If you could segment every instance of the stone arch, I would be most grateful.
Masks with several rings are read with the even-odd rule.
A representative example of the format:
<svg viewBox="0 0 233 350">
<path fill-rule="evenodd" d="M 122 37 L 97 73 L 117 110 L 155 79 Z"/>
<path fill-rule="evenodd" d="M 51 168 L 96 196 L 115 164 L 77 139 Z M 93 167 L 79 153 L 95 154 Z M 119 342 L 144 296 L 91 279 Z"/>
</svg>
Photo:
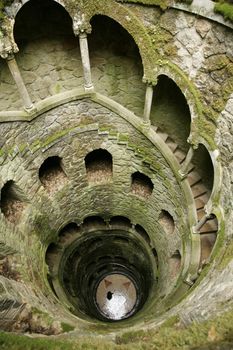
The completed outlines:
<svg viewBox="0 0 233 350">
<path fill-rule="evenodd" d="M 49 15 L 54 12 L 56 14 L 52 17 L 55 19 L 59 16 L 58 15 L 63 16 L 63 19 L 61 25 L 66 26 L 70 25 L 71 31 L 73 34 L 72 25 L 72 19 L 68 11 L 58 1 L 52 0 L 41 1 L 33 0 L 27 0 L 23 5 L 17 12 L 15 16 L 15 21 L 13 29 L 13 33 L 16 43 L 18 40 L 17 36 L 19 31 L 23 31 L 28 21 L 31 16 L 30 11 L 34 10 L 35 14 L 33 12 L 33 21 L 29 22 L 30 30 L 26 29 L 26 35 L 28 39 L 28 34 L 32 34 L 35 29 L 36 33 L 40 27 L 42 33 L 47 28 L 43 28 L 48 21 L 49 24 L 48 29 L 55 27 L 57 27 L 58 23 L 54 27 L 54 23 L 51 27 L 50 22 L 47 17 L 45 20 L 44 17 Z M 29 17 L 27 21 L 24 18 L 24 16 Z M 44 23 L 41 27 L 41 21 L 44 21 Z M 19 33 L 22 37 L 25 34 Z M 65 18 L 65 21 L 68 23 L 63 23 Z M 35 34 L 38 36 L 38 33 Z M 70 21 L 70 24 L 68 22 Z"/>
<path fill-rule="evenodd" d="M 100 148 L 92 151 L 88 153 L 85 157 L 85 163 L 86 171 L 88 182 L 93 183 L 100 183 L 107 182 L 111 181 L 113 173 L 113 159 L 112 154 L 105 149 Z"/>
<path fill-rule="evenodd" d="M 189 147 L 187 144 L 187 140 L 190 134 L 191 115 L 188 103 L 186 98 L 182 90 L 176 82 L 166 74 L 160 74 L 157 78 L 157 83 L 154 89 L 153 101 L 152 105 L 151 116 L 151 124 L 156 126 L 160 128 L 163 132 L 167 133 L 179 146 L 183 151 L 187 151 Z"/>
<path fill-rule="evenodd" d="M 206 141 L 205 139 L 201 138 L 199 140 L 199 144 L 203 145 L 208 153 L 212 163 L 213 171 L 213 178 L 211 191 L 210 195 L 209 200 L 206 206 L 208 211 L 210 212 L 213 210 L 215 199 L 219 196 L 219 192 L 221 188 L 222 184 L 222 169 L 221 164 L 219 160 L 219 152 L 216 148 L 216 150 L 211 150 L 209 145 Z M 217 212 L 217 214 L 215 213 L 218 217 L 219 216 Z"/>
<path fill-rule="evenodd" d="M 1 212 L 7 220 L 13 224 L 17 224 L 19 221 L 23 212 L 26 207 L 27 203 L 27 199 L 23 191 L 17 184 L 14 180 L 8 180 L 1 189 L 0 195 L 0 210 Z"/>
<path fill-rule="evenodd" d="M 31 1 L 32 0 L 23 0 L 25 1 L 14 0 L 11 6 L 11 12 L 14 18 L 16 17 L 18 13 L 27 3 Z M 68 6 L 65 5 L 64 1 L 56 0 L 50 0 L 52 1 L 63 7 L 70 15 L 71 16 L 70 12 L 69 11 Z"/>
<path fill-rule="evenodd" d="M 191 142 L 192 140 L 192 136 L 193 124 L 196 118 L 201 117 L 202 113 L 202 108 L 201 103 L 199 97 L 199 93 L 187 76 L 178 66 L 173 63 L 167 61 L 165 62 L 161 62 L 160 66 L 156 68 L 156 74 L 154 79 L 157 80 L 160 75 L 165 75 L 174 82 L 181 91 L 185 98 L 187 102 L 189 109 L 191 118 L 190 133 L 188 140 Z"/>
<path fill-rule="evenodd" d="M 124 28 L 133 39 L 138 47 L 142 61 L 143 66 L 144 70 L 144 80 L 150 80 L 149 78 L 151 74 L 150 72 L 152 68 L 154 60 L 154 54 L 151 40 L 148 34 L 143 25 L 137 17 L 128 9 L 113 1 L 105 1 L 98 2 L 91 0 L 92 4 L 89 8 L 89 12 L 87 15 L 87 20 L 91 21 L 92 17 L 96 15 L 96 14 L 105 16 L 110 18 L 115 21 Z"/>
<path fill-rule="evenodd" d="M 132 36 L 115 20 L 105 15 L 94 15 L 91 20 L 92 31 L 88 38 L 88 42 L 92 72 L 92 79 L 96 90 L 104 95 L 114 99 L 122 105 L 132 110 L 137 116 L 143 116 L 145 89 L 145 85 L 142 81 L 143 71 L 142 61 L 138 47 Z"/>
</svg>

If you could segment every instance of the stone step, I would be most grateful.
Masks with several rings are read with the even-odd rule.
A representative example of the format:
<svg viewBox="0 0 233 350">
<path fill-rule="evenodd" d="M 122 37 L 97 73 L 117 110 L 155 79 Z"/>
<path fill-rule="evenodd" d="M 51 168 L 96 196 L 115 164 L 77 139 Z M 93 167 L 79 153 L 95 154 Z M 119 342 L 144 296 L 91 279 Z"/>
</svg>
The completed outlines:
<svg viewBox="0 0 233 350">
<path fill-rule="evenodd" d="M 161 137 L 164 142 L 166 142 L 166 141 L 168 138 L 169 137 L 168 134 L 164 133 L 160 131 L 157 132 L 160 137 Z"/>
<path fill-rule="evenodd" d="M 207 189 L 202 182 L 200 182 L 195 185 L 191 187 L 191 188 L 193 195 L 194 199 L 195 199 L 207 193 L 208 191 Z"/>
<path fill-rule="evenodd" d="M 175 152 L 175 151 L 178 147 L 178 146 L 169 136 L 166 141 L 166 143 L 173 153 Z"/>
<path fill-rule="evenodd" d="M 214 220 L 207 220 L 207 222 L 202 226 L 200 230 L 200 234 L 209 233 L 214 233 L 218 231 L 218 224 L 216 219 L 212 219 Z"/>
<path fill-rule="evenodd" d="M 186 155 L 179 147 L 175 150 L 174 154 L 180 164 L 183 162 L 186 157 Z"/>
<path fill-rule="evenodd" d="M 207 191 L 206 193 L 201 196 L 200 196 L 196 198 L 195 199 L 195 205 L 197 210 L 200 210 L 202 207 L 203 209 L 206 203 L 207 203 L 209 198 L 208 193 Z"/>
<path fill-rule="evenodd" d="M 190 186 L 192 187 L 198 183 L 202 181 L 202 179 L 198 172 L 194 170 L 193 170 L 188 174 L 187 179 L 188 181 Z"/>
</svg>

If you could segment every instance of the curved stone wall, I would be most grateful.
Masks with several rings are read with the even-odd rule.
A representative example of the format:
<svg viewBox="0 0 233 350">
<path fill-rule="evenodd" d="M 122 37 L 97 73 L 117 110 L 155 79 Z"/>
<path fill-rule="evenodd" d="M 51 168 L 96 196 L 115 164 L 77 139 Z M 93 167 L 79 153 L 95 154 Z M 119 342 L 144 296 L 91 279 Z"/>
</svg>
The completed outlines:
<svg viewBox="0 0 233 350">
<path fill-rule="evenodd" d="M 1 171 L 0 184 L 0 329 L 47 334 L 61 334 L 64 322 L 74 330 L 74 336 L 92 334 L 106 336 L 123 334 L 126 328 L 135 331 L 155 328 L 164 321 L 176 317 L 179 325 L 202 321 L 230 308 L 232 297 L 232 234 L 231 155 L 232 127 L 232 32 L 230 28 L 173 7 L 163 12 L 159 7 L 109 1 L 84 1 L 77 5 L 69 0 L 64 3 L 47 0 L 42 3 L 31 0 L 22 6 L 16 0 L 6 10 L 16 21 L 6 17 L 2 22 L 0 77 L 0 136 L 1 141 L 0 162 Z M 100 306 L 102 301 L 110 305 L 120 291 L 125 298 L 134 295 L 135 305 L 120 318 L 109 317 Z"/>
</svg>

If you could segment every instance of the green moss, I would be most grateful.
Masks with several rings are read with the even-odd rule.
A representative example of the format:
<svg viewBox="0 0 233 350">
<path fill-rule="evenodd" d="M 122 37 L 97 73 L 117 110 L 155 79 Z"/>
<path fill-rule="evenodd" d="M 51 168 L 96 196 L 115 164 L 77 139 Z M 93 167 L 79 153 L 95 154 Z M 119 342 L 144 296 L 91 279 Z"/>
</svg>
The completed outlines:
<svg viewBox="0 0 233 350">
<path fill-rule="evenodd" d="M 194 323 L 190 326 L 186 328 L 181 326 L 181 325 L 176 318 L 171 319 L 171 324 L 165 323 L 158 329 L 155 331 L 150 330 L 148 331 L 128 332 L 117 338 L 117 344 L 127 344 L 129 347 L 133 342 L 140 350 L 140 345 L 144 344 L 144 349 L 161 349 L 165 350 L 182 349 L 188 349 L 192 346 L 200 346 L 215 341 L 233 341 L 233 315 L 232 310 L 222 315 L 215 318 L 215 319 L 198 324 Z"/>
<path fill-rule="evenodd" d="M 158 6 L 163 10 L 164 10 L 170 6 L 171 4 L 171 0 L 118 0 L 121 2 L 132 3 L 136 3 L 145 5 L 149 5 Z"/>
<path fill-rule="evenodd" d="M 229 21 L 233 22 L 233 6 L 232 4 L 224 3 L 218 3 L 216 4 L 215 5 L 214 10 L 216 13 L 220 13 L 224 18 L 226 20 L 231 20 Z"/>
<path fill-rule="evenodd" d="M 0 23 L 2 19 L 3 19 L 5 15 L 4 13 L 4 9 L 6 6 L 10 6 L 14 0 L 0 0 Z"/>
<path fill-rule="evenodd" d="M 233 259 L 233 242 L 228 242 L 224 251 L 224 252 L 221 257 L 220 263 L 219 263 L 217 268 L 220 270 L 223 270 Z"/>
<path fill-rule="evenodd" d="M 170 6 L 172 5 L 173 1 L 169 0 L 117 0 L 121 2 L 132 3 L 137 3 L 145 5 L 158 6 L 163 10 L 164 10 Z M 193 0 L 175 0 L 175 1 L 184 3 L 189 4 L 191 4 Z"/>
<path fill-rule="evenodd" d="M 61 325 L 63 332 L 69 332 L 74 330 L 75 329 L 72 325 L 62 322 Z"/>
<path fill-rule="evenodd" d="M 90 339 L 82 339 L 82 341 L 78 340 L 72 342 L 70 341 L 52 339 L 44 338 L 31 338 L 8 333 L 0 333 L 0 349 L 3 350 L 63 350 L 93 350 L 97 349 L 101 350 L 105 350 L 114 349 L 111 343 L 106 342 L 98 340 Z"/>
</svg>

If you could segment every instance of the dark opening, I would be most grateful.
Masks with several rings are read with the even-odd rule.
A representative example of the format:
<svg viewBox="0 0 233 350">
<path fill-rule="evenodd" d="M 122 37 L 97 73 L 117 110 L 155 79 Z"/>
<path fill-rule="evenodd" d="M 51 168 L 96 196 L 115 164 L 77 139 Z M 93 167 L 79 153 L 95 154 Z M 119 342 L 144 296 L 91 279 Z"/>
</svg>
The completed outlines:
<svg viewBox="0 0 233 350">
<path fill-rule="evenodd" d="M 62 165 L 62 160 L 60 157 L 56 156 L 52 156 L 52 157 L 47 158 L 41 166 L 39 170 L 39 177 L 41 182 L 46 189 L 50 194 L 52 194 L 62 187 L 66 182 L 67 181 L 67 177 L 63 170 Z"/>
<path fill-rule="evenodd" d="M 165 210 L 162 210 L 159 216 L 159 220 L 158 220 L 160 224 L 163 228 L 166 233 L 171 234 L 173 233 L 175 229 L 175 225 L 173 217 L 170 214 L 170 213 Z"/>
<path fill-rule="evenodd" d="M 109 291 L 107 294 L 107 299 L 110 300 L 112 299 L 113 293 Z"/>
<path fill-rule="evenodd" d="M 73 240 L 74 239 L 78 237 L 80 233 L 80 227 L 75 223 L 70 223 L 64 227 L 59 233 L 59 240 L 58 242 L 63 245 L 67 245 L 71 243 Z"/>
<path fill-rule="evenodd" d="M 135 194 L 142 197 L 147 198 L 152 194 L 153 188 L 154 186 L 150 178 L 142 173 L 138 172 L 136 172 L 130 177 L 132 178 L 131 191 Z"/>
<path fill-rule="evenodd" d="M 33 104 L 48 97 L 79 86 L 83 83 L 81 58 L 79 47 L 79 42 L 73 32 L 73 24 L 70 16 L 63 6 L 56 1 L 50 0 L 31 0 L 25 3 L 18 13 L 15 20 L 14 33 L 15 40 L 19 48 L 19 53 L 17 57 L 17 62 L 26 86 L 30 94 Z"/>
<path fill-rule="evenodd" d="M 151 123 L 156 126 L 160 128 L 162 132 L 167 133 L 179 146 L 183 151 L 187 151 L 189 146 L 186 141 L 190 133 L 190 129 L 191 117 L 189 107 L 185 97 L 180 89 L 173 80 L 169 78 L 165 75 L 160 75 L 158 78 L 158 82 L 154 90 L 154 94 L 152 107 L 151 114 Z"/>
<path fill-rule="evenodd" d="M 25 197 L 23 193 L 15 183 L 13 180 L 9 180 L 3 187 L 1 191 L 1 198 L 0 207 L 2 212 L 8 221 L 12 222 L 13 223 L 17 223 L 20 218 L 21 215 L 26 206 Z"/>
<path fill-rule="evenodd" d="M 196 170 L 201 177 L 202 182 L 206 187 L 206 191 L 208 191 L 210 196 L 210 194 L 212 190 L 214 179 L 214 170 L 212 160 L 208 151 L 204 145 L 200 143 L 197 150 L 195 150 L 194 156 L 192 160 L 192 162 L 194 165 Z"/>
<path fill-rule="evenodd" d="M 46 261 L 49 267 L 51 277 L 50 282 L 53 286 L 59 298 L 61 286 L 73 307 L 73 312 L 78 315 L 93 317 L 105 321 L 118 321 L 130 317 L 142 308 L 147 299 L 152 287 L 153 279 L 153 271 L 150 261 L 150 257 L 145 249 L 143 244 L 129 235 L 126 237 L 125 231 L 115 230 L 111 231 L 96 231 L 78 239 L 65 249 L 61 251 L 61 246 L 57 245 L 58 251 L 53 244 L 48 247 L 46 255 Z M 119 296 L 125 298 L 130 302 L 133 301 L 132 307 L 129 308 L 129 312 L 124 312 L 118 317 L 117 301 Z M 114 308 L 117 317 L 113 316 L 105 312 L 105 308 L 102 302 Z M 59 249 L 60 251 L 60 259 L 55 266 L 54 261 L 57 260 Z M 56 276 L 59 276 L 60 287 L 58 286 Z M 56 283 L 53 283 L 53 276 L 55 276 Z M 59 266 L 59 270 L 57 273 L 57 266 Z M 109 304 L 110 300 L 114 302 Z"/>
<path fill-rule="evenodd" d="M 129 219 L 123 216 L 115 216 L 110 219 L 110 225 L 113 226 L 124 228 L 126 228 L 126 229 L 131 227 L 132 225 Z"/>
<path fill-rule="evenodd" d="M 102 227 L 102 228 L 106 226 L 104 219 L 98 216 L 88 216 L 90 217 L 86 217 L 83 222 L 83 225 L 82 225 L 85 231 L 88 230 L 98 229 Z"/>
<path fill-rule="evenodd" d="M 89 182 L 96 183 L 105 183 L 110 181 L 112 177 L 112 155 L 106 150 L 102 149 L 98 149 L 89 153 L 85 158 L 85 162 L 87 177 Z"/>
<path fill-rule="evenodd" d="M 150 244 L 150 238 L 149 236 L 143 227 L 138 224 L 136 226 L 135 224 L 135 229 L 144 240 L 149 244 Z"/>
<path fill-rule="evenodd" d="M 29 40 L 49 37 L 53 39 L 57 37 L 64 36 L 74 36 L 72 28 L 72 20 L 70 16 L 63 6 L 54 1 L 50 0 L 30 0 L 20 9 L 16 17 L 14 29 L 14 34 L 16 42 L 20 45 L 22 41 L 23 42 Z"/>
<path fill-rule="evenodd" d="M 176 277 L 179 273 L 181 265 L 181 255 L 179 251 L 180 250 L 176 250 L 169 260 L 170 270 L 170 274 L 171 278 Z"/>
</svg>

